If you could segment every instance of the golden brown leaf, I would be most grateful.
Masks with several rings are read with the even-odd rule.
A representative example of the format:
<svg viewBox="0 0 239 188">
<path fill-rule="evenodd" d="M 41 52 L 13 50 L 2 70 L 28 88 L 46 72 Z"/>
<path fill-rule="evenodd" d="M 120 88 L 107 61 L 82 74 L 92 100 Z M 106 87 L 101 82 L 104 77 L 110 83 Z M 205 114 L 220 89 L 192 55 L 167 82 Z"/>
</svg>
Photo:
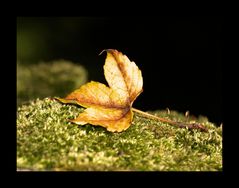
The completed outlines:
<svg viewBox="0 0 239 188">
<path fill-rule="evenodd" d="M 134 62 L 130 61 L 126 55 L 124 55 L 116 50 L 107 50 L 107 56 L 106 61 L 104 67 L 104 74 L 107 81 L 110 87 L 118 93 L 126 99 L 124 100 L 130 100 L 124 102 L 128 102 L 132 103 L 141 92 L 142 92 L 143 80 L 141 73 L 141 72 L 138 68 Z"/>
<path fill-rule="evenodd" d="M 86 108 L 84 112 L 80 114 L 77 118 L 70 121 L 78 124 L 83 125 L 89 123 L 93 125 L 98 125 L 106 128 L 108 131 L 115 132 L 115 131 L 120 132 L 127 129 L 130 125 L 132 121 L 133 115 L 131 108 L 134 101 L 137 97 L 142 91 L 143 84 L 143 80 L 141 72 L 135 63 L 129 60 L 127 56 L 116 50 L 108 49 L 110 50 L 105 50 L 107 53 L 107 55 L 104 67 L 104 74 L 107 81 L 110 87 L 108 87 L 101 83 L 92 81 L 84 85 L 80 88 L 74 91 L 68 95 L 65 99 L 57 98 L 59 100 L 63 103 L 72 103 L 80 105 Z"/>
</svg>

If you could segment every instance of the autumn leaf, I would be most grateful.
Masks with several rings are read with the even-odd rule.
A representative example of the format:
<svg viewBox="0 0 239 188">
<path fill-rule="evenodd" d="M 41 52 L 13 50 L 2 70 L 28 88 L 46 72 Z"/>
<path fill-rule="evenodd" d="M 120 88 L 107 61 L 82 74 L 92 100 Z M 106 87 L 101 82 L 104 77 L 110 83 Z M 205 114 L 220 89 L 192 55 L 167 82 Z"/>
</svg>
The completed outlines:
<svg viewBox="0 0 239 188">
<path fill-rule="evenodd" d="M 81 125 L 89 123 L 93 125 L 105 127 L 108 131 L 115 132 L 120 132 L 127 129 L 131 124 L 133 117 L 133 111 L 147 118 L 152 118 L 157 120 L 180 128 L 197 129 L 204 132 L 208 132 L 207 128 L 200 124 L 194 123 L 177 122 L 150 114 L 134 108 L 132 108 L 132 104 L 138 96 L 143 90 L 143 80 L 141 72 L 135 63 L 129 60 L 127 56 L 116 50 L 108 49 L 101 52 L 107 51 L 107 55 L 104 67 L 104 74 L 109 87 L 99 82 L 92 81 L 82 86 L 78 89 L 69 94 L 66 98 L 54 98 L 64 103 L 70 103 L 80 105 L 86 108 L 77 118 L 69 121 Z"/>
<path fill-rule="evenodd" d="M 98 82 L 92 81 L 82 86 L 78 89 L 69 94 L 65 99 L 55 98 L 64 103 L 72 103 L 80 105 L 86 108 L 76 119 L 70 121 L 80 125 L 83 125 L 88 123 L 104 127 L 109 131 L 114 132 L 120 132 L 127 129 L 131 124 L 133 117 L 132 105 L 135 100 L 138 96 L 143 90 L 143 81 L 142 74 L 140 70 L 134 62 L 129 60 L 127 56 L 116 50 L 110 49 L 106 50 L 103 50 L 107 52 L 107 55 L 104 67 L 104 74 L 109 87 L 103 84 Z"/>
</svg>

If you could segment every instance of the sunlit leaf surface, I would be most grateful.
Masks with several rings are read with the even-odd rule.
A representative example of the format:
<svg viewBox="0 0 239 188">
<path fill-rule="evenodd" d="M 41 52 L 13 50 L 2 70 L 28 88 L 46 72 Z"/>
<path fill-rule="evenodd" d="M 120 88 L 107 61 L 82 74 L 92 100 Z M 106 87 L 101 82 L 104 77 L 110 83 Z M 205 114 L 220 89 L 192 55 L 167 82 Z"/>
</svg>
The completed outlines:
<svg viewBox="0 0 239 188">
<path fill-rule="evenodd" d="M 141 72 L 137 66 L 134 62 L 129 60 L 127 56 L 116 50 L 109 49 L 107 50 L 103 50 L 107 52 L 107 55 L 104 67 L 104 74 L 109 87 L 101 83 L 92 81 L 82 86 L 78 89 L 69 94 L 65 99 L 55 98 L 64 103 L 71 103 L 80 105 L 86 108 L 84 112 L 80 114 L 76 119 L 70 121 L 80 125 L 83 125 L 89 123 L 93 125 L 98 125 L 104 127 L 109 131 L 114 132 L 120 132 L 127 129 L 130 125 L 132 121 L 133 117 L 133 113 L 131 109 L 133 103 L 137 97 L 143 90 L 143 80 Z"/>
</svg>

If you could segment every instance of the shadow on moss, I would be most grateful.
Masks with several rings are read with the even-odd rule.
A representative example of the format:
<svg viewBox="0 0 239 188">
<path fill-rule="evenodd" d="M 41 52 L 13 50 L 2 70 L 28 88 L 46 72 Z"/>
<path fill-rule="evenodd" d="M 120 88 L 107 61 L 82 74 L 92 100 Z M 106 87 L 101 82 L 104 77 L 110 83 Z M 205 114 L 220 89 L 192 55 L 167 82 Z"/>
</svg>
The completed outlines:
<svg viewBox="0 0 239 188">
<path fill-rule="evenodd" d="M 222 127 L 217 128 L 205 118 L 200 120 L 209 130 L 208 134 L 195 130 L 191 131 L 174 127 L 163 123 L 141 117 L 135 114 L 132 124 L 126 131 L 119 133 L 115 133 L 107 132 L 105 128 L 90 125 L 80 126 L 68 122 L 67 119 L 75 118 L 84 109 L 73 105 L 63 105 L 53 100 L 47 99 L 41 100 L 37 100 L 28 105 L 24 105 L 18 108 L 17 113 L 17 166 L 18 170 L 70 170 L 91 171 L 95 170 L 100 171 L 115 171 L 119 170 L 150 171 L 154 170 L 167 171 L 222 171 Z M 170 116 L 175 119 L 186 120 L 182 114 L 173 111 Z M 158 111 L 153 113 L 157 115 L 167 116 L 166 111 Z M 187 121 L 192 121 L 188 118 Z"/>
</svg>

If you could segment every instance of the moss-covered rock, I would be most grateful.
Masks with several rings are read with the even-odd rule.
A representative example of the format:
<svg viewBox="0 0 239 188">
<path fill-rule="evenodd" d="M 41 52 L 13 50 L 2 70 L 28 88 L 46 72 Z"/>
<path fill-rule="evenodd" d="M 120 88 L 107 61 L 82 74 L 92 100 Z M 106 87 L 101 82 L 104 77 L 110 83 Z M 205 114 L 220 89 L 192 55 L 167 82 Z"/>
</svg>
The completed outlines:
<svg viewBox="0 0 239 188">
<path fill-rule="evenodd" d="M 207 118 L 202 117 L 193 121 L 200 122 L 209 129 L 208 133 L 198 131 L 178 128 L 153 120 L 147 119 L 135 114 L 132 124 L 127 130 L 120 133 L 115 133 L 109 132 L 104 128 L 97 126 L 88 125 L 81 126 L 68 122 L 67 119 L 75 118 L 84 109 L 78 106 L 62 104 L 54 100 L 46 99 L 42 100 L 37 100 L 28 105 L 24 105 L 18 108 L 17 113 L 17 166 L 18 170 L 71 170 L 90 171 L 94 170 L 101 171 L 131 170 L 138 171 L 152 171 L 156 170 L 163 171 L 222 171 L 222 127 L 217 127 L 212 123 L 208 122 Z M 175 112 L 169 114 L 165 111 L 158 111 L 153 113 L 162 117 L 169 117 L 175 120 L 192 121 L 191 117 L 186 117 L 182 114 Z"/>
<path fill-rule="evenodd" d="M 17 62 L 17 104 L 18 106 L 32 99 L 39 98 L 44 99 L 42 98 L 53 96 L 62 96 L 62 97 L 66 95 L 70 92 L 78 88 L 82 85 L 87 82 L 87 72 L 83 66 L 77 64 L 77 65 L 69 61 L 63 60 L 57 60 L 59 61 L 45 62 L 41 62 L 37 64 L 25 65 Z"/>
</svg>

